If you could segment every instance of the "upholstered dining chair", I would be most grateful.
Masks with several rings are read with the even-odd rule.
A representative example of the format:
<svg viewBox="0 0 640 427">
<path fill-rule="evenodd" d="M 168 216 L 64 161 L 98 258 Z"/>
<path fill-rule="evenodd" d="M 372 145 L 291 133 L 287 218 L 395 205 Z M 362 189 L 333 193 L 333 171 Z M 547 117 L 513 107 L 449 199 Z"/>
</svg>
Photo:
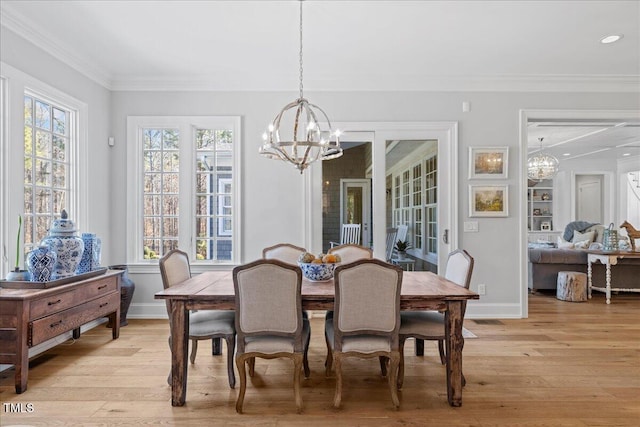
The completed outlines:
<svg viewBox="0 0 640 427">
<path fill-rule="evenodd" d="M 302 412 L 302 399 L 300 389 L 300 372 L 304 369 L 305 378 L 309 376 L 307 356 L 310 328 L 308 320 L 303 319 L 301 296 L 302 273 L 299 267 L 275 260 L 258 260 L 248 264 L 235 267 L 233 271 L 234 291 L 235 289 L 237 344 L 236 363 L 240 378 L 240 391 L 237 398 L 236 411 L 242 414 L 246 387 L 246 367 L 248 363 L 250 376 L 254 375 L 254 363 L 256 357 L 267 359 L 284 357 L 293 359 L 294 365 L 293 386 L 295 400 L 298 412 Z"/>
<path fill-rule="evenodd" d="M 341 404 L 343 383 L 342 360 L 348 357 L 370 358 L 383 357 L 389 361 L 388 378 L 392 401 L 395 408 L 399 408 L 399 400 L 397 390 L 397 376 L 400 357 L 399 348 L 400 304 L 400 294 L 403 272 L 401 268 L 377 259 L 365 259 L 337 267 L 334 274 L 335 291 L 334 318 L 325 320 L 325 337 L 328 350 L 326 368 L 327 376 L 331 371 L 332 365 L 335 365 L 336 379 L 336 386 L 334 398 L 334 407 L 339 408 Z"/>
<path fill-rule="evenodd" d="M 273 246 L 268 247 L 263 249 L 262 253 L 263 255 L 262 259 L 274 259 L 293 265 L 297 265 L 298 260 L 301 254 L 307 252 L 306 249 L 287 243 L 280 243 Z"/>
<path fill-rule="evenodd" d="M 401 314 L 401 324 L 399 333 L 400 349 L 400 364 L 398 376 L 398 388 L 402 388 L 404 376 L 404 344 L 407 338 L 412 337 L 416 339 L 416 347 L 420 346 L 423 342 L 422 340 L 437 340 L 441 363 L 446 364 L 444 347 L 445 333 L 444 314 L 436 311 L 403 311 Z M 474 260 L 466 250 L 459 249 L 450 253 L 447 260 L 446 269 L 444 277 L 449 280 L 467 289 L 469 288 L 474 264 Z M 466 311 L 466 301 L 464 301 L 462 308 L 462 319 Z M 466 381 L 463 374 L 463 386 Z"/>
<path fill-rule="evenodd" d="M 398 230 L 397 228 L 388 228 L 386 232 L 386 245 L 385 249 L 386 253 L 386 261 L 391 262 L 394 250 L 395 244 L 397 242 L 396 238 Z"/>
<path fill-rule="evenodd" d="M 362 259 L 369 259 L 373 258 L 373 252 L 371 249 L 355 244 L 344 244 L 329 249 L 327 253 L 330 254 L 339 255 L 341 259 L 341 264 L 345 264 L 353 262 Z"/>
<path fill-rule="evenodd" d="M 233 364 L 233 357 L 235 350 L 235 315 L 233 311 L 225 310 L 200 310 L 191 312 L 189 316 L 189 338 L 192 344 L 190 360 L 194 365 L 199 341 L 200 340 L 212 339 L 212 347 L 215 347 L 213 340 L 224 338 L 227 345 L 227 364 L 229 387 L 235 388 L 235 376 Z M 177 249 L 173 249 L 160 259 L 159 264 L 164 290 L 191 277 L 190 266 L 187 253 Z M 170 301 L 166 300 L 170 323 L 172 319 Z"/>
</svg>

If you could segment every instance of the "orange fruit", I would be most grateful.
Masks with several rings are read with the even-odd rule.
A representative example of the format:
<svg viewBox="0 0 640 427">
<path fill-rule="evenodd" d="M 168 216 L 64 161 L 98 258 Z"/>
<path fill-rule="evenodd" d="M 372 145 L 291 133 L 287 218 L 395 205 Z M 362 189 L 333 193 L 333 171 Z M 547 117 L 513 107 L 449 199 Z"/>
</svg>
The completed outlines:
<svg viewBox="0 0 640 427">
<path fill-rule="evenodd" d="M 323 262 L 326 263 L 333 263 L 337 262 L 336 256 L 332 254 L 328 254 L 323 257 Z"/>
<path fill-rule="evenodd" d="M 321 264 L 322 262 L 322 260 L 318 258 L 316 258 L 312 261 L 310 262 L 316 264 Z"/>
</svg>

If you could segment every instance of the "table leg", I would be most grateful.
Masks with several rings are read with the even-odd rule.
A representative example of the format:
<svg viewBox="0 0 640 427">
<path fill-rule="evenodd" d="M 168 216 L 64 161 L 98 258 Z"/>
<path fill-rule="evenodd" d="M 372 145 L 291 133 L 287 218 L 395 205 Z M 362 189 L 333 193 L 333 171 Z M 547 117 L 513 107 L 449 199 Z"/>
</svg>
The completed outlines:
<svg viewBox="0 0 640 427">
<path fill-rule="evenodd" d="M 588 289 L 588 299 L 592 299 L 592 263 L 590 258 L 588 257 L 587 269 Z"/>
<path fill-rule="evenodd" d="M 187 378 L 187 369 L 189 333 L 189 314 L 184 301 L 174 300 L 171 305 L 171 345 L 172 357 L 171 377 L 172 399 L 172 406 L 183 406 L 186 400 Z"/>
<path fill-rule="evenodd" d="M 449 404 L 457 407 L 462 405 L 462 350 L 464 343 L 462 335 L 462 326 L 463 320 L 462 307 L 463 301 L 447 301 L 447 310 L 445 313 L 445 334 L 446 356 L 447 386 L 447 392 Z"/>
<path fill-rule="evenodd" d="M 611 296 L 611 263 L 607 260 L 606 267 L 606 304 L 610 304 Z"/>
</svg>

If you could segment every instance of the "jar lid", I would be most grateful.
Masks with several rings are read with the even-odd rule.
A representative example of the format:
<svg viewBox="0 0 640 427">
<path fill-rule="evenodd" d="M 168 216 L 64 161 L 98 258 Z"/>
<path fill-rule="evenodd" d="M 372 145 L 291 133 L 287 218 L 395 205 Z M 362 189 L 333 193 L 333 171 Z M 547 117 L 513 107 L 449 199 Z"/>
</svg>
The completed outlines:
<svg viewBox="0 0 640 427">
<path fill-rule="evenodd" d="M 68 234 L 73 233 L 77 230 L 73 221 L 69 219 L 66 210 L 63 209 L 61 213 L 61 218 L 53 221 L 50 231 L 50 234 Z"/>
</svg>

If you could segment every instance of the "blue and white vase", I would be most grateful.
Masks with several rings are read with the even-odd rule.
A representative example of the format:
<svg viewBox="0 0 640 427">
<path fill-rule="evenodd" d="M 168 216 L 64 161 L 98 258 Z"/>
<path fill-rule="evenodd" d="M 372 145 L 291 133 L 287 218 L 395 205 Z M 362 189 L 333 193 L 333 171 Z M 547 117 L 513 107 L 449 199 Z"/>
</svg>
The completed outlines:
<svg viewBox="0 0 640 427">
<path fill-rule="evenodd" d="M 31 275 L 31 281 L 40 282 L 48 282 L 53 276 L 57 258 L 57 254 L 47 246 L 39 246 L 27 254 L 27 266 L 28 270 Z"/>
<path fill-rule="evenodd" d="M 47 246 L 56 253 L 57 258 L 54 270 L 54 279 L 59 279 L 75 275 L 79 263 L 82 257 L 84 250 L 84 243 L 82 239 L 76 235 L 76 228 L 74 222 L 67 218 L 67 212 L 63 209 L 60 219 L 54 220 L 48 236 L 41 241 L 41 245 Z"/>
<path fill-rule="evenodd" d="M 82 239 L 84 243 L 84 249 L 82 257 L 77 269 L 75 273 L 79 274 L 89 272 L 100 267 L 101 241 L 94 233 L 82 233 Z"/>
</svg>

